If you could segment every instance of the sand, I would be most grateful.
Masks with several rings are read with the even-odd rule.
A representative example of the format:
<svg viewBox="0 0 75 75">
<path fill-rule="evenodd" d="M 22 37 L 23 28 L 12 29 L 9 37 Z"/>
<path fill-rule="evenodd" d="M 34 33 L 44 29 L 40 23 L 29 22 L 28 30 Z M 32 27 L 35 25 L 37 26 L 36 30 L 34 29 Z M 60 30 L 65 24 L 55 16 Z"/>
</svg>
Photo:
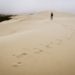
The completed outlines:
<svg viewBox="0 0 75 75">
<path fill-rule="evenodd" d="M 71 14 L 56 12 L 54 12 L 54 19 L 52 20 L 50 20 L 50 13 L 47 11 L 43 11 L 45 12 L 41 12 L 33 14 L 24 14 L 16 16 L 14 16 L 11 20 L 0 23 L 0 75 L 75 75 L 75 16 Z"/>
</svg>

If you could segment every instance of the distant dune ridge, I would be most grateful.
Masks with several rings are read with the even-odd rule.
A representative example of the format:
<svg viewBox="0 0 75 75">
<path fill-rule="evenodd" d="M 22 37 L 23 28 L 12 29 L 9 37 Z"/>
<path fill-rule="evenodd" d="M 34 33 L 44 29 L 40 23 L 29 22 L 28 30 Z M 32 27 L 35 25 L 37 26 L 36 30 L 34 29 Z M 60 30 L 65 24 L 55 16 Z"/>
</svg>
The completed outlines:
<svg viewBox="0 0 75 75">
<path fill-rule="evenodd" d="M 1 22 L 12 19 L 13 18 L 11 17 L 15 15 L 11 15 L 0 14 L 0 22 Z"/>
<path fill-rule="evenodd" d="M 75 15 L 69 14 L 68 13 L 56 12 L 53 11 L 54 16 L 52 21 L 50 17 L 51 12 L 49 11 L 42 11 L 42 12 L 27 14 L 22 14 L 14 16 L 7 16 L 7 18 L 13 18 L 9 20 L 7 20 L 0 22 L 0 75 L 75 75 Z"/>
</svg>

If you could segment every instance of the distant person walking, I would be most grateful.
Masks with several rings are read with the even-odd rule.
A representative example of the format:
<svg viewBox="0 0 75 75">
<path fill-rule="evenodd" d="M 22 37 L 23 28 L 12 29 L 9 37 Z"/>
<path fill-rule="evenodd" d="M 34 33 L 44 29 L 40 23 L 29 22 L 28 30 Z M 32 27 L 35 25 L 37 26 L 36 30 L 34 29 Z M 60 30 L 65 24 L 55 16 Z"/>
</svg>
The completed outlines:
<svg viewBox="0 0 75 75">
<path fill-rule="evenodd" d="M 53 13 L 52 11 L 50 16 L 51 20 L 53 20 Z"/>
</svg>

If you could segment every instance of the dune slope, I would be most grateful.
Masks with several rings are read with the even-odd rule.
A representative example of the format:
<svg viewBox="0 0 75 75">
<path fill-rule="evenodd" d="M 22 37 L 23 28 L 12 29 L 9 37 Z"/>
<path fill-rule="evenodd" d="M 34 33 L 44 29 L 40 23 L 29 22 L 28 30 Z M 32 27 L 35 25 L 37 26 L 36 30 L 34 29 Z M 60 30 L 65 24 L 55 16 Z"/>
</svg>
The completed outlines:
<svg viewBox="0 0 75 75">
<path fill-rule="evenodd" d="M 70 14 L 60 13 L 54 12 L 54 18 L 52 21 L 50 18 L 50 14 L 47 10 L 47 12 L 42 12 L 33 14 L 29 14 L 25 15 L 26 14 L 16 16 L 11 19 L 11 20 L 0 23 L 0 75 L 75 75 L 75 16 Z"/>
</svg>

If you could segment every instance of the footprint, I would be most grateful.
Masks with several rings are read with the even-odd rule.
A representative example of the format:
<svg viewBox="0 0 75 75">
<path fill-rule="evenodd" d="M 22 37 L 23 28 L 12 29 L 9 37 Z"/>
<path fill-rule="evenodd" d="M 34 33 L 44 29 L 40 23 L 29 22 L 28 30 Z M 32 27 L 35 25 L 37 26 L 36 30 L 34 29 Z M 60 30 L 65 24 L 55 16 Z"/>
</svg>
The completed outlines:
<svg viewBox="0 0 75 75">
<path fill-rule="evenodd" d="M 23 53 L 20 55 L 24 56 L 22 55 L 27 55 L 27 53 Z"/>
<path fill-rule="evenodd" d="M 16 56 L 14 53 L 12 56 Z"/>
<path fill-rule="evenodd" d="M 42 49 L 34 48 L 36 50 L 35 53 L 40 53 L 44 51 Z"/>
<path fill-rule="evenodd" d="M 48 48 L 52 48 L 53 47 L 49 44 L 44 47 Z"/>
<path fill-rule="evenodd" d="M 25 53 L 20 53 L 22 54 L 15 56 L 18 58 L 20 58 L 24 56 L 28 55 L 28 54 L 24 52 Z"/>
<path fill-rule="evenodd" d="M 39 53 L 43 52 L 43 50 L 39 50 L 34 53 Z"/>
<path fill-rule="evenodd" d="M 18 64 L 14 64 L 14 65 L 11 66 L 13 67 L 18 67 L 19 65 Z"/>
<path fill-rule="evenodd" d="M 45 46 L 48 48 L 50 48 L 49 44 Z"/>
<path fill-rule="evenodd" d="M 44 51 L 40 49 L 39 52 L 43 52 Z"/>
<path fill-rule="evenodd" d="M 17 64 L 21 65 L 23 63 L 21 62 L 17 62 Z"/>
</svg>

